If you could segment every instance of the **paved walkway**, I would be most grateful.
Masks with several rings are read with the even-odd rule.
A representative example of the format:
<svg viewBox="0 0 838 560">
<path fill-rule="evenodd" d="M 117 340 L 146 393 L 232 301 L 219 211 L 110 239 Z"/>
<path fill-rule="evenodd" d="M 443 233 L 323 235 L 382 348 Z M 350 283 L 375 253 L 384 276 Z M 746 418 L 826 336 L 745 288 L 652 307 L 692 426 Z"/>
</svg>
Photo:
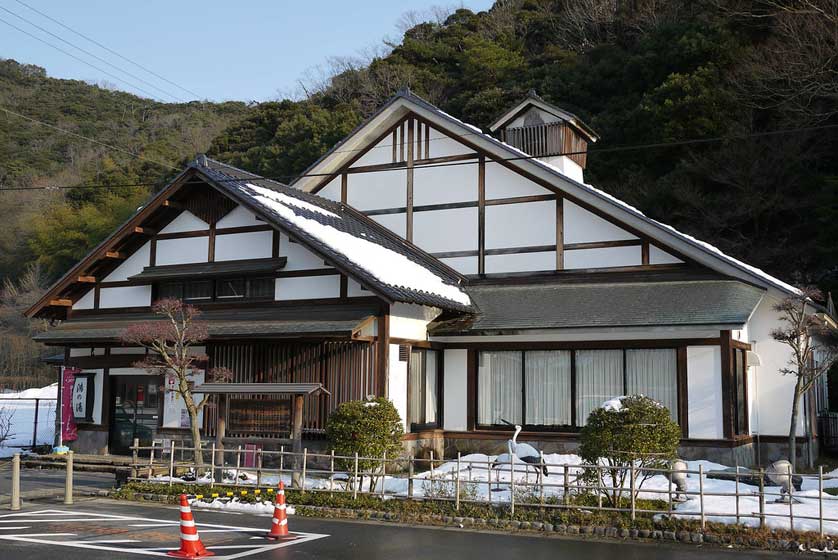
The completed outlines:
<svg viewBox="0 0 838 560">
<path fill-rule="evenodd" d="M 56 469 L 32 469 L 22 468 L 21 473 L 21 496 L 23 501 L 63 500 L 65 479 L 65 471 Z M 108 473 L 74 472 L 74 496 L 94 495 L 103 490 L 109 490 L 115 486 L 115 475 Z M 10 463 L 5 462 L 0 465 L 0 509 L 7 509 L 10 503 L 11 481 L 11 468 Z"/>
</svg>

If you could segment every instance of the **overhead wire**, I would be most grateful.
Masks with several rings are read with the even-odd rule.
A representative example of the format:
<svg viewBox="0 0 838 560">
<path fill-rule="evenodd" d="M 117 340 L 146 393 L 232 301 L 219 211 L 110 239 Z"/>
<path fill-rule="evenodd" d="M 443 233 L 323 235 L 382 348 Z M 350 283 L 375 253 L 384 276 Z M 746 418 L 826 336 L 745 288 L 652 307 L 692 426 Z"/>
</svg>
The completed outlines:
<svg viewBox="0 0 838 560">
<path fill-rule="evenodd" d="M 806 132 L 838 128 L 838 124 L 786 129 L 699 139 L 618 146 L 607 148 L 579 150 L 552 154 L 556 157 L 576 155 L 610 153 L 695 145 L 787 134 Z M 159 186 L 160 182 L 142 182 L 138 183 L 108 184 L 92 184 L 68 186 L 19 187 L 0 188 L 0 192 L 7 191 L 82 189 L 103 189 Z M 0 110 L 55 129 L 123 152 L 130 155 L 180 172 L 180 168 L 148 159 L 127 150 L 109 145 L 95 140 L 16 113 L 0 106 Z M 249 180 L 264 180 L 283 181 L 308 177 L 331 177 L 335 173 L 303 173 L 305 174 L 282 176 L 257 176 Z M 475 159 L 470 160 L 420 165 L 415 166 L 414 169 L 426 169 L 479 164 Z M 540 159 L 541 156 L 522 155 L 514 157 L 502 158 L 493 161 L 503 162 Z M 370 169 L 366 173 L 403 171 L 401 167 Z M 235 182 L 248 180 L 248 178 L 233 178 L 229 179 L 220 179 L 219 182 Z M 343 150 L 349 152 L 361 151 L 365 148 Z M 476 135 L 479 133 L 467 133 L 463 135 Z M 340 153 L 339 150 L 331 153 Z"/>
<path fill-rule="evenodd" d="M 165 82 L 193 96 L 198 100 L 202 98 L 201 95 L 161 75 L 133 60 L 108 47 L 100 42 L 78 31 L 56 19 L 20 0 L 15 0 L 16 2 L 67 30 L 108 52 Z"/>
<path fill-rule="evenodd" d="M 159 96 L 116 75 L 93 64 L 60 47 L 55 45 L 20 27 L 0 17 L 0 22 L 34 39 L 45 44 L 50 47 L 69 56 L 74 59 L 128 86 L 149 96 L 150 98 L 159 100 Z"/>
</svg>

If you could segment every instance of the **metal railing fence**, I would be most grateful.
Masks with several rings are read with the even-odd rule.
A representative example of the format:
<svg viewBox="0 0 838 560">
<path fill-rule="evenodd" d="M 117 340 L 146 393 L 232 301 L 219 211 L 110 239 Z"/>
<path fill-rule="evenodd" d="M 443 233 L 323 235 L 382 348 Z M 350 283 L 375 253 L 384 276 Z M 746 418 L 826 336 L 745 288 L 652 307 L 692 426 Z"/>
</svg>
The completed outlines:
<svg viewBox="0 0 838 560">
<path fill-rule="evenodd" d="M 407 457 L 381 457 L 345 456 L 307 450 L 297 453 L 281 448 L 276 451 L 235 448 L 218 449 L 214 444 L 202 450 L 204 462 L 196 465 L 191 447 L 179 446 L 173 441 L 165 447 L 159 445 L 141 446 L 134 441 L 130 480 L 171 484 L 182 482 L 229 487 L 263 488 L 275 486 L 281 479 L 303 492 L 345 493 L 356 499 L 362 494 L 387 499 L 453 501 L 457 510 L 466 503 L 507 507 L 512 514 L 519 508 L 563 509 L 628 513 L 633 520 L 639 515 L 663 515 L 697 519 L 703 529 L 715 519 L 733 519 L 737 525 L 753 520 L 752 526 L 766 527 L 771 519 L 786 519 L 793 533 L 808 521 L 817 522 L 817 532 L 823 537 L 826 524 L 835 523 L 834 532 L 838 532 L 838 497 L 824 493 L 825 483 L 838 477 L 824 474 L 822 466 L 816 475 L 778 474 L 764 471 L 725 473 L 724 477 L 735 485 L 732 492 L 707 489 L 707 479 L 721 477 L 699 465 L 698 469 L 641 468 L 635 465 L 604 465 L 551 463 L 541 456 L 537 462 L 500 463 L 470 460 L 459 455 L 452 459 Z M 787 494 L 774 483 L 778 478 L 805 476 L 811 482 L 817 481 L 817 496 L 795 494 L 794 484 L 789 484 Z M 673 476 L 684 475 L 698 483 L 680 491 L 668 482 L 665 487 L 643 486 L 643 480 L 659 475 L 671 480 Z M 719 509 L 718 498 L 731 498 L 733 509 Z M 628 483 L 618 486 L 610 485 L 611 478 L 623 479 Z M 194 479 L 180 479 L 188 470 L 195 474 Z M 832 505 L 836 513 L 831 517 L 825 509 Z M 810 507 L 813 503 L 817 503 L 817 515 L 813 515 Z M 679 505 L 690 503 L 690 509 L 677 509 Z"/>
<path fill-rule="evenodd" d="M 4 397 L 0 393 L 0 426 L 6 416 L 11 422 L 11 429 L 2 443 L 2 447 L 31 448 L 40 445 L 53 445 L 55 433 L 57 398 L 33 397 L 29 398 L 13 397 Z"/>
</svg>

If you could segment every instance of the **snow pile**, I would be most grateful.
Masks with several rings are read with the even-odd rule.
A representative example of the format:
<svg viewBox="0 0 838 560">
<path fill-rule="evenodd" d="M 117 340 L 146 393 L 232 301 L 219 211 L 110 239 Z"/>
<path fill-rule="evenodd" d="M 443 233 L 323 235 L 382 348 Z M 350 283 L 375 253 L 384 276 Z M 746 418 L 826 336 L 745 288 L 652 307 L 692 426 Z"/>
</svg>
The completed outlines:
<svg viewBox="0 0 838 560">
<path fill-rule="evenodd" d="M 11 417 L 11 427 L 8 439 L 0 445 L 0 457 L 8 457 L 20 452 L 22 448 L 31 446 L 35 425 L 36 399 L 53 399 L 57 397 L 58 383 L 39 388 L 32 388 L 17 392 L 6 392 L 0 393 L 0 414 Z M 43 400 L 38 403 L 38 419 L 36 445 L 52 445 L 55 437 L 56 405 L 56 400 Z"/>
<path fill-rule="evenodd" d="M 468 295 L 457 287 L 446 283 L 439 277 L 426 268 L 412 261 L 403 255 L 372 242 L 355 236 L 298 214 L 295 209 L 304 208 L 308 210 L 316 207 L 305 202 L 247 182 L 247 186 L 257 201 L 337 252 L 342 254 L 351 261 L 385 284 L 395 287 L 403 287 L 436 295 L 443 298 L 467 306 L 472 304 Z M 321 214 L 328 211 L 317 209 Z"/>
<path fill-rule="evenodd" d="M 243 502 L 236 498 L 228 499 L 215 498 L 210 502 L 206 502 L 196 499 L 191 501 L 191 507 L 198 509 L 205 509 L 217 511 L 242 513 L 273 516 L 274 506 L 273 502 L 267 501 L 262 501 L 251 503 Z M 286 515 L 295 515 L 295 508 L 290 505 L 286 507 Z"/>
</svg>

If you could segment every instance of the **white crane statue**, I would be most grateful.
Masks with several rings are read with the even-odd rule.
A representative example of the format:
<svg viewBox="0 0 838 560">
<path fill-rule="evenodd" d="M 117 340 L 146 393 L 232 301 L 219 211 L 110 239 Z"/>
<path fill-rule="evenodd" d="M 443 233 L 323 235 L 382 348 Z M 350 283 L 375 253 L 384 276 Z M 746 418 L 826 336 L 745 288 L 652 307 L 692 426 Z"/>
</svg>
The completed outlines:
<svg viewBox="0 0 838 560">
<path fill-rule="evenodd" d="M 508 453 L 502 454 L 497 457 L 493 463 L 493 469 L 497 469 L 505 465 L 512 465 L 516 458 L 526 464 L 525 471 L 527 477 L 528 475 L 528 470 L 531 465 L 537 474 L 537 482 L 540 482 L 542 476 L 549 476 L 548 469 L 543 465 L 540 453 L 530 444 L 517 442 L 517 438 L 523 427 L 504 420 L 500 420 L 506 424 L 515 427 L 513 438 L 507 441 L 507 445 Z M 515 467 L 510 467 L 513 471 Z"/>
</svg>

